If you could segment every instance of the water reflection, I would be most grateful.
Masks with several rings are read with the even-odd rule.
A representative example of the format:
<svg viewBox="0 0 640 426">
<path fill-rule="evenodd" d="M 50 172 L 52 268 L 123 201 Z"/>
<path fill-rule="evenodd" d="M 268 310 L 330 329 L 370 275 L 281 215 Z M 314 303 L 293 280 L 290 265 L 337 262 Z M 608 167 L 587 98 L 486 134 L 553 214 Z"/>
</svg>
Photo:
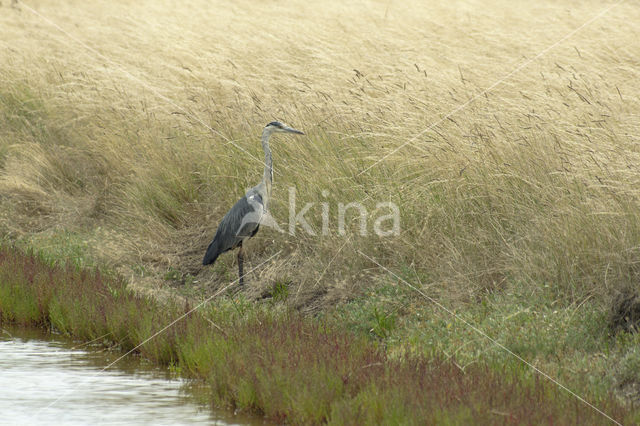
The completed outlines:
<svg viewBox="0 0 640 426">
<path fill-rule="evenodd" d="M 244 419 L 230 418 L 222 413 L 218 416 L 208 408 L 196 404 L 193 397 L 183 391 L 185 381 L 169 377 L 168 372 L 148 366 L 138 360 L 127 358 L 108 370 L 100 371 L 120 354 L 78 349 L 68 340 L 43 334 L 34 330 L 3 327 L 0 337 L 0 424 L 50 425 L 55 424 L 75 425 L 98 424 L 154 425 L 247 424 Z"/>
</svg>

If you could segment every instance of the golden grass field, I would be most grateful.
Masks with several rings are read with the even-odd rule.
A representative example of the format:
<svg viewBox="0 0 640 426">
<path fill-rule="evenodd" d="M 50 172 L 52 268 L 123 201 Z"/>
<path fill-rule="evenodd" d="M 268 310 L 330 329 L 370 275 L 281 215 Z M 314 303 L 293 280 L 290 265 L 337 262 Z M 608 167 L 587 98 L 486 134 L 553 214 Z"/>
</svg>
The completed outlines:
<svg viewBox="0 0 640 426">
<path fill-rule="evenodd" d="M 0 225 L 5 238 L 83 263 L 108 265 L 143 290 L 161 292 L 170 286 L 169 278 L 191 277 L 195 286 L 211 289 L 236 278 L 235 255 L 224 255 L 213 268 L 199 268 L 202 255 L 225 211 L 262 176 L 261 128 L 276 118 L 306 132 L 306 137 L 273 137 L 275 175 L 272 214 L 287 229 L 289 187 L 296 186 L 298 204 L 317 203 L 307 217 L 320 229 L 320 202 L 329 202 L 333 221 L 338 203 L 361 201 L 373 215 L 376 202 L 394 201 L 402 211 L 399 237 L 359 236 L 357 223 L 342 237 L 332 221 L 328 236 L 309 236 L 299 228 L 295 237 L 264 228 L 248 245 L 248 269 L 281 250 L 277 257 L 248 278 L 249 294 L 277 282 L 287 283 L 299 306 L 316 307 L 346 299 L 388 276 L 356 251 L 361 250 L 442 300 L 463 302 L 499 288 L 552 286 L 559 300 L 577 303 L 589 297 L 607 298 L 614 289 L 638 283 L 640 265 L 640 5 L 625 1 L 566 38 L 613 3 L 597 1 L 338 2 L 270 1 L 204 2 L 132 1 L 96 2 L 33 0 L 11 9 L 6 2 L 0 9 Z"/>
</svg>

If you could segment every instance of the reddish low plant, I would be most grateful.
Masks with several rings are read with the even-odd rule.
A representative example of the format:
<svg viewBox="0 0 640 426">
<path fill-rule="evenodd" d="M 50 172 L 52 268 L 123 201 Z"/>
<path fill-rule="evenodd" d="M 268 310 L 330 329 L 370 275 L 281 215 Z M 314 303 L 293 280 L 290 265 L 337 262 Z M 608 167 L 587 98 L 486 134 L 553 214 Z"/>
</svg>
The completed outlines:
<svg viewBox="0 0 640 426">
<path fill-rule="evenodd" d="M 0 320 L 28 325 L 49 327 L 78 338 L 89 340 L 102 337 L 105 343 L 135 352 L 162 365 L 177 365 L 186 376 L 206 380 L 211 386 L 212 403 L 261 414 L 270 419 L 292 423 L 387 424 L 471 423 L 478 424 L 607 424 L 610 420 L 552 383 L 511 364 L 498 369 L 479 363 L 461 370 L 453 360 L 421 355 L 390 356 L 382 345 L 345 329 L 335 321 L 309 318 L 295 312 L 276 312 L 254 306 L 242 311 L 215 303 L 193 312 L 162 332 L 164 327 L 191 309 L 189 305 L 165 304 L 132 293 L 123 281 L 103 275 L 97 270 L 82 270 L 72 266 L 50 265 L 34 255 L 9 247 L 0 247 Z M 601 410 L 621 422 L 631 420 L 632 412 L 610 396 L 593 401 Z"/>
</svg>

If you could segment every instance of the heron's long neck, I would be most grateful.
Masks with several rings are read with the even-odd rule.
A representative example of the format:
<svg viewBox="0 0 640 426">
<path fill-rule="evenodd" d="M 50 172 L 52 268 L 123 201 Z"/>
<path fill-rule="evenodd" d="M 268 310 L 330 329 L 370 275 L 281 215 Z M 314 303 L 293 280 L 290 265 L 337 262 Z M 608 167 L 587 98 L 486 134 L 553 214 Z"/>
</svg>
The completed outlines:
<svg viewBox="0 0 640 426">
<path fill-rule="evenodd" d="M 265 153 L 265 165 L 263 178 L 263 182 L 266 186 L 268 193 L 270 196 L 273 177 L 272 157 L 269 145 L 269 138 L 271 133 L 265 130 L 262 135 L 262 146 Z"/>
</svg>

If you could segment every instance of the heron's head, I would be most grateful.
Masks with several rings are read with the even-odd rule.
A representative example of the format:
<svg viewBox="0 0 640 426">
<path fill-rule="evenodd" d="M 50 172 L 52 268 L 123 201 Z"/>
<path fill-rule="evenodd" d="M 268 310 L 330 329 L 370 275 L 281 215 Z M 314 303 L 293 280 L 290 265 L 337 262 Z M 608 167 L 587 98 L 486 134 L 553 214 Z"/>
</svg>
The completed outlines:
<svg viewBox="0 0 640 426">
<path fill-rule="evenodd" d="M 305 135 L 302 131 L 297 130 L 277 121 L 273 121 L 266 125 L 264 130 L 270 133 L 289 133 Z"/>
</svg>

